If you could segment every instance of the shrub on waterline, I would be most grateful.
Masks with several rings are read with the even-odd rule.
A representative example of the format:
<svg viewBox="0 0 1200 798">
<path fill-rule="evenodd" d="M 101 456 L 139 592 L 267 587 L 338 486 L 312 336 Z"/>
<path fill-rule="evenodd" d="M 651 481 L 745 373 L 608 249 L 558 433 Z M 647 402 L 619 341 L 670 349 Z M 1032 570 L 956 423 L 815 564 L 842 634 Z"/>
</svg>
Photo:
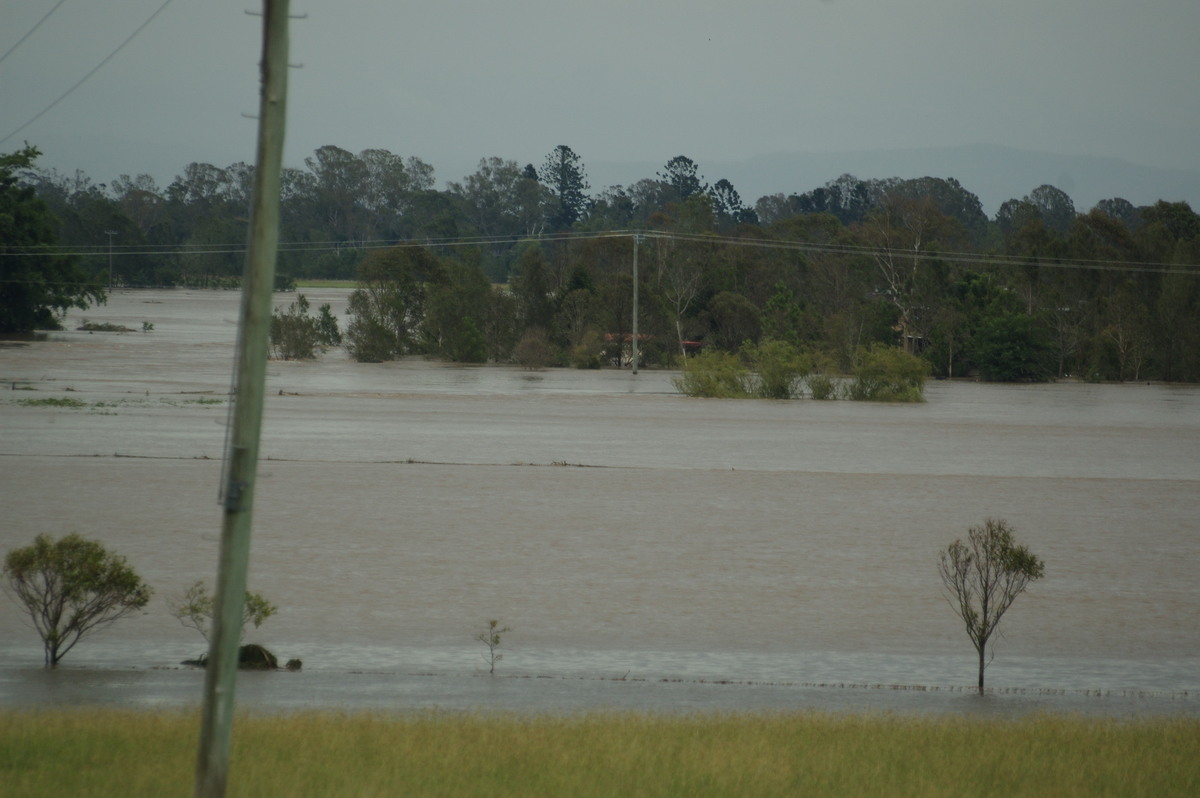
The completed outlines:
<svg viewBox="0 0 1200 798">
<path fill-rule="evenodd" d="M 869 348 L 859 348 L 856 354 L 852 378 L 846 389 L 847 398 L 858 401 L 923 402 L 923 386 L 930 369 L 929 363 L 898 348 L 876 343 Z"/>
<path fill-rule="evenodd" d="M 737 356 L 731 353 L 713 350 L 696 355 L 685 362 L 683 372 L 671 381 L 676 389 L 689 396 L 708 398 L 741 398 L 751 396 L 751 376 L 749 371 Z"/>
</svg>

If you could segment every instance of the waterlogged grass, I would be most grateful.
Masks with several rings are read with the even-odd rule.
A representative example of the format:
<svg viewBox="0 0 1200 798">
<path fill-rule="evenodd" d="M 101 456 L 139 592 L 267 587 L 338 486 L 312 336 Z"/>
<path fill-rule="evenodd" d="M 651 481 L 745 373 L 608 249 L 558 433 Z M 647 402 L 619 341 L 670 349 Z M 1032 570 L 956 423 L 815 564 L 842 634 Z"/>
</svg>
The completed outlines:
<svg viewBox="0 0 1200 798">
<path fill-rule="evenodd" d="M 1125 721 L 1043 717 L 1011 721 L 808 714 L 691 716 L 680 717 L 603 714 L 557 717 L 426 715 L 408 717 L 362 714 L 310 713 L 271 717 L 240 717 L 235 725 L 229 787 L 230 796 L 285 795 L 369 798 L 375 796 L 754 796 L 841 795 L 986 796 L 1192 796 L 1200 794 L 1200 719 L 1164 719 Z M 5 794 L 25 796 L 149 796 L 190 794 L 198 735 L 198 719 L 195 714 L 57 710 L 41 712 L 0 712 L 0 784 Z"/>
<path fill-rule="evenodd" d="M 87 408 L 90 404 L 82 400 L 66 397 L 45 397 L 43 398 L 29 398 L 16 400 L 15 403 L 21 406 L 34 407 L 52 407 L 57 408 L 80 409 Z"/>
<path fill-rule="evenodd" d="M 26 407 L 45 407 L 92 411 L 100 414 L 115 415 L 115 410 L 126 407 L 141 407 L 166 406 L 176 407 L 194 405 L 221 405 L 225 403 L 225 398 L 207 397 L 192 398 L 180 400 L 167 398 L 149 399 L 123 399 L 111 401 L 99 401 L 91 402 L 69 397 L 18 398 L 12 403 Z"/>
<path fill-rule="evenodd" d="M 296 289 L 309 288 L 354 288 L 357 282 L 353 280 L 325 279 L 298 279 L 295 283 Z"/>
</svg>

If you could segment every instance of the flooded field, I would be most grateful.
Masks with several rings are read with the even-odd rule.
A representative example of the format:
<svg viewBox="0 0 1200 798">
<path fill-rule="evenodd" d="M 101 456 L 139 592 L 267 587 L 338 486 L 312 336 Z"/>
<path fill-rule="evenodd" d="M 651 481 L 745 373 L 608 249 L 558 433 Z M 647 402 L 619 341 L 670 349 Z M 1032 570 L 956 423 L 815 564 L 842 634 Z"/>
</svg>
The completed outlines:
<svg viewBox="0 0 1200 798">
<path fill-rule="evenodd" d="M 805 706 L 940 711 L 1200 712 L 1200 579 L 1200 388 L 1175 386 L 1062 384 L 1026 386 L 933 382 L 922 405 L 688 399 L 673 390 L 670 373 L 463 367 L 417 361 L 357 365 L 336 349 L 315 362 L 271 362 L 249 584 L 281 608 L 251 639 L 305 664 L 302 673 L 243 675 L 238 696 L 267 710 L 304 706 L 513 708 L 776 709 Z M 130 333 L 63 332 L 28 344 L 0 344 L 0 550 L 26 544 L 38 533 L 80 532 L 125 555 L 157 592 L 147 611 L 80 643 L 57 673 L 42 672 L 40 643 L 7 597 L 0 605 L 0 706 L 90 701 L 146 705 L 198 702 L 202 676 L 176 664 L 203 651 L 204 641 L 169 615 L 164 599 L 215 573 L 221 512 L 217 504 L 238 304 L 235 292 L 117 292 L 107 305 L 71 316 L 127 325 Z M 974 651 L 939 588 L 937 551 L 988 516 L 1006 518 L 1046 564 L 1046 574 L 1006 615 L 988 674 L 989 705 L 963 690 L 974 683 Z M 495 679 L 489 679 L 475 635 L 493 617 L 510 626 Z M 344 308 L 345 291 L 307 291 L 311 303 Z M 73 409 L 29 400 L 77 399 Z"/>
</svg>

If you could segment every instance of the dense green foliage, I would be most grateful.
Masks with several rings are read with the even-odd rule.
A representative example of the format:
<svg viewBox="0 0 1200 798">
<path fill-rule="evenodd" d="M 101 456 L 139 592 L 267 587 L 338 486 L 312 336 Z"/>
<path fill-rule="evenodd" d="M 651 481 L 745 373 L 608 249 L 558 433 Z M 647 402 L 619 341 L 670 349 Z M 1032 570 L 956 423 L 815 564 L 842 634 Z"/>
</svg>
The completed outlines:
<svg viewBox="0 0 1200 798">
<path fill-rule="evenodd" d="M 687 361 L 679 376 L 674 379 L 675 387 L 681 392 L 689 396 L 707 398 L 738 398 L 751 396 L 751 374 L 736 354 L 713 350 L 696 356 Z"/>
<path fill-rule="evenodd" d="M 57 541 L 46 535 L 39 535 L 31 545 L 10 550 L 6 556 L 3 567 L 7 590 L 29 615 L 35 629 L 43 641 L 46 667 L 54 667 L 86 635 L 144 607 L 152 592 L 123 558 L 107 551 L 100 543 L 70 533 Z"/>
<path fill-rule="evenodd" d="M 830 373 L 832 368 L 828 353 L 806 354 L 785 341 L 765 340 L 757 344 L 747 340 L 736 354 L 714 349 L 688 359 L 673 383 L 680 392 L 692 397 L 789 399 L 801 396 L 806 385 L 813 399 L 833 399 L 844 398 L 858 401 L 923 402 L 924 383 L 929 370 L 927 362 L 896 347 L 879 344 L 861 348 L 856 353 L 850 379 L 844 382 Z"/>
<path fill-rule="evenodd" d="M 104 302 L 105 294 L 96 276 L 81 269 L 77 258 L 56 252 L 59 236 L 56 223 L 48 205 L 21 177 L 21 170 L 29 170 L 40 153 L 36 148 L 27 146 L 18 152 L 0 155 L 0 333 L 24 333 L 39 329 L 59 329 L 61 316 L 71 307 L 86 309 L 92 302 Z"/>
<path fill-rule="evenodd" d="M 639 353 L 645 366 L 677 366 L 695 344 L 727 352 L 773 339 L 828 358 L 817 377 L 851 373 L 874 344 L 895 346 L 928 362 L 932 376 L 1024 381 L 1059 378 L 1200 381 L 1200 217 L 1184 202 L 1162 202 L 1139 208 L 1116 196 L 1083 213 L 1063 191 L 1045 184 L 1007 202 L 989 219 L 976 196 L 952 178 L 860 179 L 847 174 L 804 193 L 768 195 L 747 206 L 726 178 L 709 183 L 693 160 L 678 154 L 653 177 L 591 193 L 582 157 L 561 144 L 537 167 L 495 157 L 482 159 L 476 172 L 436 190 L 432 165 L 377 149 L 353 153 L 328 145 L 284 175 L 279 272 L 283 281 L 317 278 L 358 280 L 345 344 L 357 359 L 374 361 L 414 354 L 460 361 L 533 362 L 587 367 L 629 362 L 621 346 L 632 333 L 634 230 L 639 241 Z M 241 273 L 252 166 L 192 164 L 164 190 L 146 175 L 94 186 L 86 177 L 24 171 L 20 179 L 56 216 L 59 241 L 84 255 L 82 265 L 95 280 L 106 273 L 112 243 L 115 285 L 235 285 Z"/>
<path fill-rule="evenodd" d="M 802 379 L 810 372 L 809 358 L 803 355 L 792 345 L 784 341 L 765 340 L 758 344 L 748 342 L 741 348 L 741 356 L 745 359 L 756 376 L 754 392 L 758 397 L 774 399 L 792 399 L 800 393 Z"/>
<path fill-rule="evenodd" d="M 330 305 L 326 303 L 321 306 L 316 317 L 309 315 L 309 302 L 304 294 L 299 294 L 295 302 L 290 303 L 285 310 L 275 309 L 272 316 L 269 333 L 269 339 L 272 357 L 284 360 L 312 359 L 326 347 L 339 345 L 342 339 L 337 320 L 332 314 Z"/>
<path fill-rule="evenodd" d="M 846 389 L 848 398 L 863 401 L 881 401 L 914 402 L 922 400 L 924 382 L 929 370 L 927 362 L 898 348 L 875 344 L 870 347 L 860 349 L 856 356 L 852 378 Z"/>
</svg>

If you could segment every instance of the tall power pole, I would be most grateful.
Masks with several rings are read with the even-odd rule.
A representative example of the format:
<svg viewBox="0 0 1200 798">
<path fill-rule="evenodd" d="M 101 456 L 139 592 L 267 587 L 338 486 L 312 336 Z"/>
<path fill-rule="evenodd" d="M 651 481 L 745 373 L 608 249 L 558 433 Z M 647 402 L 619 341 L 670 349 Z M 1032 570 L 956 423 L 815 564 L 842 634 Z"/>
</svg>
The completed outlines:
<svg viewBox="0 0 1200 798">
<path fill-rule="evenodd" d="M 113 237 L 119 232 L 115 230 L 104 230 L 109 239 L 108 246 L 108 259 L 109 263 L 108 278 L 108 286 L 111 291 L 113 284 Z"/>
<path fill-rule="evenodd" d="M 637 376 L 639 355 L 638 350 L 638 342 L 639 331 L 638 327 L 639 305 L 639 288 L 638 255 L 641 236 L 635 233 L 633 237 L 633 254 L 632 271 L 633 281 L 632 304 L 632 336 L 631 340 L 632 368 L 632 374 Z"/>
<path fill-rule="evenodd" d="M 259 127 L 248 248 L 243 280 L 238 352 L 235 370 L 236 385 L 223 488 L 223 519 L 212 632 L 207 666 L 195 784 L 196 798 L 224 798 L 227 784 L 238 654 L 250 543 L 253 498 L 261 427 L 273 284 L 278 245 L 280 181 L 285 121 L 288 56 L 287 28 L 289 0 L 264 0 Z"/>
</svg>

